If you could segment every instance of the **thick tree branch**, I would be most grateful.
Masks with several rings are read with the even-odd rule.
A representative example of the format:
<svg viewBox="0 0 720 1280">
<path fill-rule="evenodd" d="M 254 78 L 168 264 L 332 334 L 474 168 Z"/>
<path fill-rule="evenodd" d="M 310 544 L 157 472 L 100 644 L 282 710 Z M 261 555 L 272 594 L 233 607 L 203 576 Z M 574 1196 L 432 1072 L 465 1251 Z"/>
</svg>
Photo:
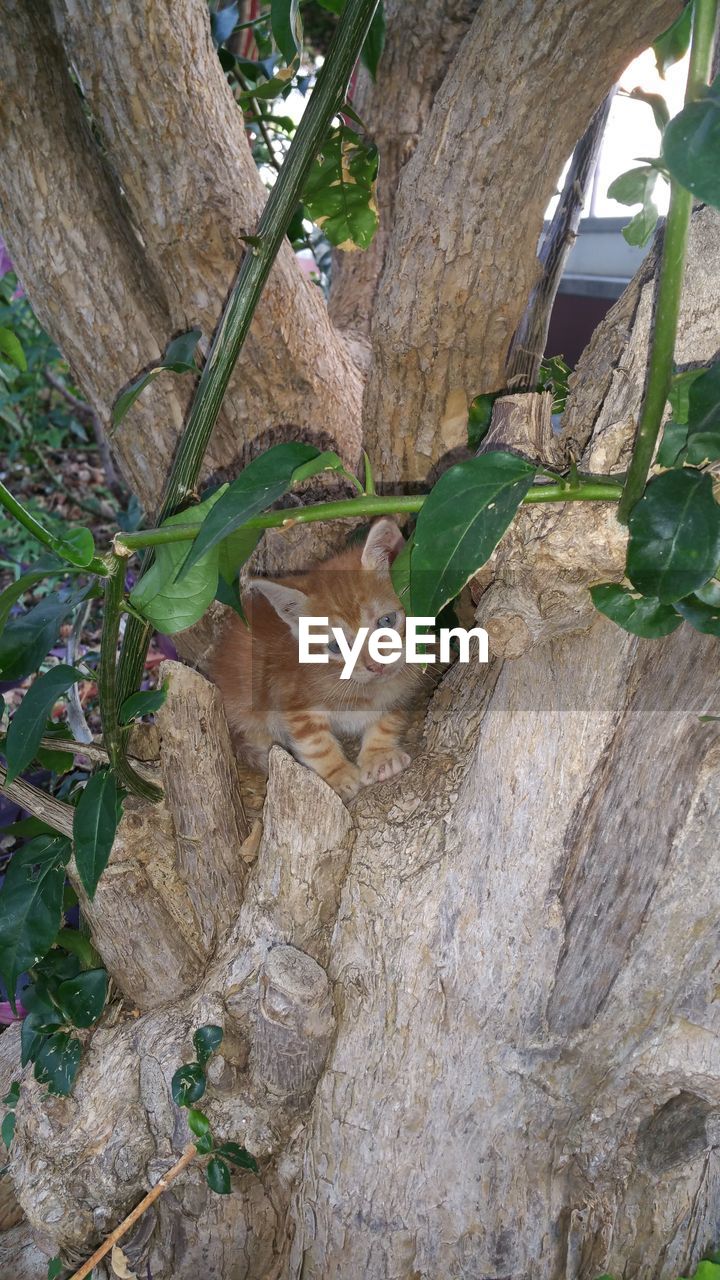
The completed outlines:
<svg viewBox="0 0 720 1280">
<path fill-rule="evenodd" d="M 379 292 L 373 326 L 373 360 L 365 401 L 368 448 L 384 481 L 420 481 L 443 453 L 465 445 L 467 406 L 474 394 L 503 387 L 506 350 L 538 273 L 536 247 L 545 210 L 566 157 L 623 68 L 678 13 L 677 0 L 656 0 L 641 7 L 619 0 L 548 0 L 529 9 L 510 0 L 481 7 L 438 93 L 424 134 L 402 177 L 397 197 L 396 218 Z M 548 102 L 553 102 L 552 128 L 548 128 Z"/>
</svg>

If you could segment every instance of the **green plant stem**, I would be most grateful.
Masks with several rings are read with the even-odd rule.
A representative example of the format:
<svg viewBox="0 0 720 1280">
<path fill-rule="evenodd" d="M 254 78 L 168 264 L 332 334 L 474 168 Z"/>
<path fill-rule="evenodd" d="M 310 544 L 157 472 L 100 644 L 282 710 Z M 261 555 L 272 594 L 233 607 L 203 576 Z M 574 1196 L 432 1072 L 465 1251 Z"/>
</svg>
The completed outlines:
<svg viewBox="0 0 720 1280">
<path fill-rule="evenodd" d="M 313 91 L 257 226 L 259 246 L 247 251 L 217 329 L 167 481 L 158 518 L 158 524 L 189 500 L 195 492 L 202 462 L 231 375 L 251 323 L 252 317 L 301 195 L 308 172 L 327 132 L 328 126 L 344 100 L 347 85 L 377 5 L 377 0 L 347 0 Z M 121 701 L 132 693 L 140 681 L 151 629 L 130 618 L 127 627 L 118 670 L 118 692 Z"/>
<path fill-rule="evenodd" d="M 646 387 L 632 458 L 618 512 L 618 520 L 626 525 L 632 509 L 643 494 L 652 462 L 671 382 L 685 261 L 693 197 L 688 190 L 672 180 L 669 210 L 666 221 Z M 693 14 L 693 31 L 685 102 L 694 101 L 707 84 L 711 69 L 718 0 L 695 0 Z"/>
<path fill-rule="evenodd" d="M 345 499 L 297 509 L 293 508 L 266 513 L 248 520 L 242 528 L 262 530 L 335 519 L 373 517 L 383 515 L 416 513 L 422 508 L 427 495 L 366 495 L 353 499 Z M 617 502 L 623 489 L 620 482 L 587 480 L 581 482 L 574 488 L 563 482 L 539 485 L 531 489 L 523 499 L 524 504 L 578 501 Z M 202 526 L 176 525 L 169 527 L 116 535 L 113 545 L 123 554 L 156 546 L 194 540 Z"/>
<path fill-rule="evenodd" d="M 161 798 L 162 792 L 160 788 L 140 777 L 130 765 L 126 755 L 127 731 L 122 730 L 118 720 L 117 661 L 117 648 L 123 603 L 126 557 L 114 556 L 108 574 L 105 593 L 103 631 L 98 676 L 98 686 L 103 729 L 103 740 L 110 762 L 120 781 L 134 793 L 146 799 L 155 801 Z"/>
<path fill-rule="evenodd" d="M 0 505 L 11 515 L 44 546 L 56 554 L 67 563 L 78 569 L 77 564 L 69 560 L 63 549 L 62 540 L 53 535 L 40 524 L 33 516 L 12 494 L 0 481 Z M 103 576 L 107 574 L 107 563 L 98 557 L 94 557 L 90 564 L 84 567 L 87 572 Z"/>
</svg>

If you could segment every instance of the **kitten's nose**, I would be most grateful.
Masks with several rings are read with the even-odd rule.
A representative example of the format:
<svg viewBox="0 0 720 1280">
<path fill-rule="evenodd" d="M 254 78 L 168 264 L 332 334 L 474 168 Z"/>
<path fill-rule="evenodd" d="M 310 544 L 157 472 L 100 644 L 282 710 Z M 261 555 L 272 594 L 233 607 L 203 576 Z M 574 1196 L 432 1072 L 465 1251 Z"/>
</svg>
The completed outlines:
<svg viewBox="0 0 720 1280">
<path fill-rule="evenodd" d="M 374 674 L 381 674 L 383 671 L 383 664 L 378 663 L 368 656 L 365 656 L 364 664 L 367 670 Z"/>
</svg>

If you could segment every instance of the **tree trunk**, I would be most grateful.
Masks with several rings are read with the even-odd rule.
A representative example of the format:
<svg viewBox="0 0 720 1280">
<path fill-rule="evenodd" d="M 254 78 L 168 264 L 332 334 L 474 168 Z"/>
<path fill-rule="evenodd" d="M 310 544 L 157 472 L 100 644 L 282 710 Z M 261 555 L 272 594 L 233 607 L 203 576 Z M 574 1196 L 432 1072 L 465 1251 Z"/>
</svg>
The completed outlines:
<svg viewBox="0 0 720 1280">
<path fill-rule="evenodd" d="M 623 577 L 625 532 L 608 506 L 527 507 L 471 589 L 495 654 L 489 667 L 453 667 L 433 694 L 411 768 L 398 780 L 366 790 L 347 808 L 319 778 L 275 747 L 265 798 L 235 762 L 215 691 L 199 673 L 168 663 L 169 697 L 158 716 L 159 751 L 145 767 L 164 780 L 164 805 L 128 804 L 108 869 L 86 914 L 118 996 L 88 1042 L 72 1097 L 57 1099 L 24 1075 L 9 1171 L 15 1193 L 0 1201 L 0 1274 L 43 1280 L 50 1254 L 78 1264 L 176 1160 L 190 1136 L 169 1089 L 174 1070 L 193 1057 L 192 1030 L 209 1021 L 225 1028 L 204 1104 L 218 1138 L 246 1143 L 261 1170 L 236 1176 L 232 1197 L 211 1195 L 197 1160 L 122 1242 L 131 1270 L 158 1280 L 324 1280 L 354 1278 L 593 1280 L 603 1270 L 647 1280 L 685 1274 L 720 1232 L 717 1157 L 720 1081 L 714 981 L 720 894 L 715 855 L 720 755 L 713 715 L 714 641 L 684 628 L 660 643 L 635 640 L 593 613 L 587 584 Z M 560 74 L 578 134 L 625 60 L 675 14 L 675 6 L 508 5 L 482 5 L 463 40 L 473 6 L 450 6 L 460 26 L 434 63 L 441 88 L 417 110 L 426 127 L 410 161 L 393 163 L 398 205 L 380 281 L 377 257 L 340 276 L 337 321 L 363 335 L 349 283 L 377 297 L 369 371 L 348 365 L 348 343 L 324 314 L 307 350 L 296 333 L 281 335 L 288 366 L 271 377 L 270 317 L 258 320 L 256 353 L 271 387 L 248 375 L 238 409 L 232 397 L 209 466 L 230 466 L 257 433 L 291 422 L 305 434 L 323 390 L 314 382 L 318 343 L 342 379 L 319 423 L 346 443 L 359 440 L 359 393 L 364 375 L 369 430 L 387 479 L 420 477 L 460 438 L 445 412 L 450 394 L 489 389 L 530 287 L 542 201 L 576 139 L 567 119 L 540 144 L 546 96 Z M 239 154 L 246 141 L 227 114 L 239 181 L 234 191 L 221 146 L 208 147 L 200 191 L 168 123 L 152 135 L 145 85 L 122 83 L 138 22 L 138 63 L 174 48 L 173 87 L 202 66 L 197 113 L 225 112 L 225 85 L 211 61 L 198 3 L 188 0 L 189 51 L 165 4 L 116 6 L 101 35 L 85 28 L 86 4 L 54 3 L 57 28 L 10 0 L 1 59 L 7 85 L 43 149 L 6 183 L 0 215 L 19 241 L 23 215 L 42 213 L 21 270 L 55 332 L 67 304 L 70 351 L 105 416 L 115 387 L 195 316 L 205 274 L 209 318 L 224 286 L 221 266 L 176 271 L 173 242 L 195 234 L 190 209 L 225 172 L 225 214 L 235 222 L 258 203 L 254 177 Z M 647 356 L 655 259 L 651 257 L 579 362 L 560 442 L 549 436 L 543 397 L 499 403 L 491 436 L 550 462 L 578 458 L 590 470 L 622 469 L 636 420 Z M 720 346 L 720 214 L 701 208 L 693 219 L 678 360 L 703 361 Z M 185 401 L 170 380 L 148 392 L 114 446 L 150 504 L 177 435 Z M 491 133 L 459 143 L 461 64 L 475 70 L 469 98 L 503 105 Z M 270 293 L 308 328 L 318 308 L 286 260 Z M 113 166 L 109 175 L 65 71 L 69 48 Z M 1 1039 L 0 1091 L 21 1075 L 15 1028 Z M 132 175 L 137 148 L 136 126 L 154 152 L 151 174 Z M 471 195 L 450 208 L 450 142 L 454 182 L 476 183 Z M 84 188 L 92 195 L 76 249 L 70 236 Z M 533 118 L 529 77 L 519 74 L 523 48 L 542 99 Z M 169 225 L 162 211 L 187 198 L 187 223 Z M 58 92 L 53 112 L 37 89 L 42 71 Z M 95 40 L 107 51 L 107 85 L 97 70 Z M 203 132 L 182 114 L 194 156 Z M 156 217 L 141 207 L 146 183 L 157 197 Z M 3 166 L 20 155 L 2 131 Z M 232 431 L 249 410 L 258 414 L 237 441 Z M 105 304 L 93 250 L 108 273 Z M 524 129 L 541 150 L 514 148 Z M 595 66 L 585 47 L 592 9 Z M 345 435 L 341 406 L 354 404 Z"/>
</svg>

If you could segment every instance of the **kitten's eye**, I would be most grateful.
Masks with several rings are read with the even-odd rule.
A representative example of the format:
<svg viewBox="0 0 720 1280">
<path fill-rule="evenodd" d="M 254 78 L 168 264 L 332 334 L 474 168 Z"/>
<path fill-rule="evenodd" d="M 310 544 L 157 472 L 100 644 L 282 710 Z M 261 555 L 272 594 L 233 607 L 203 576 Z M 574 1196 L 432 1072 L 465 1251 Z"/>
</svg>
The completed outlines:
<svg viewBox="0 0 720 1280">
<path fill-rule="evenodd" d="M 337 641 L 333 639 L 329 641 L 327 647 L 329 652 L 336 655 L 340 654 L 340 647 Z"/>
<path fill-rule="evenodd" d="M 376 626 L 380 628 L 392 628 L 396 620 L 397 614 L 394 612 L 383 616 L 377 620 Z"/>
</svg>

